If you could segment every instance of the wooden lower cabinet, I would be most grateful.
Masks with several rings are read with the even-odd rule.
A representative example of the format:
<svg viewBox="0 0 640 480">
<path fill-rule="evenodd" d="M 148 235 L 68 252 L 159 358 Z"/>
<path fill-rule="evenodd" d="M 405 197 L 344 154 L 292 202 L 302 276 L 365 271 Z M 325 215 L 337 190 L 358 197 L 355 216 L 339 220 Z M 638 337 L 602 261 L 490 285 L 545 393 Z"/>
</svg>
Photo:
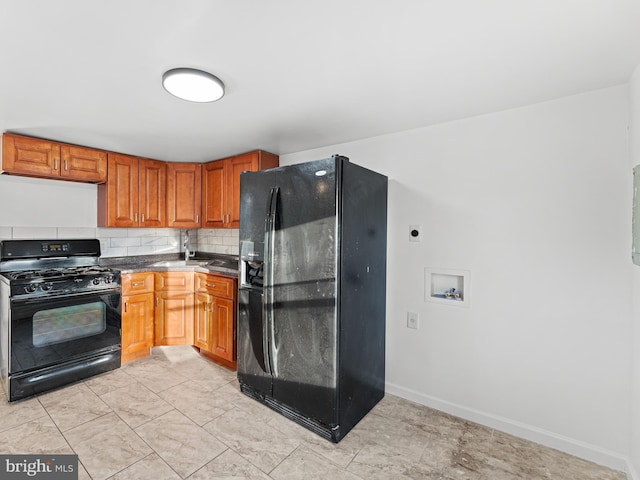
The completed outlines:
<svg viewBox="0 0 640 480">
<path fill-rule="evenodd" d="M 235 287 L 236 283 L 235 279 L 216 275 L 196 273 L 195 313 L 194 324 L 195 335 L 194 340 L 194 345 L 199 348 L 201 353 L 215 361 L 233 369 L 237 366 L 236 357 Z"/>
<path fill-rule="evenodd" d="M 161 292 L 156 294 L 156 304 L 155 345 L 193 345 L 193 300 L 194 296 L 193 292 L 185 293 L 179 293 Z"/>
<path fill-rule="evenodd" d="M 193 272 L 161 272 L 156 274 L 155 283 L 156 287 L 155 332 L 155 345 L 193 345 L 194 307 Z"/>
<path fill-rule="evenodd" d="M 194 346 L 206 350 L 210 350 L 211 340 L 211 333 L 210 324 L 211 322 L 210 307 L 213 297 L 207 293 L 201 292 L 196 292 L 194 295 L 195 302 L 194 309 Z"/>
<path fill-rule="evenodd" d="M 150 355 L 150 350 L 154 342 L 154 273 L 149 273 L 122 274 L 122 364 Z"/>
<path fill-rule="evenodd" d="M 146 272 L 122 275 L 123 300 L 122 319 L 122 363 L 149 356 L 151 346 L 193 345 L 198 348 L 201 354 L 228 368 L 236 370 L 236 279 L 219 275 L 189 272 Z"/>
</svg>

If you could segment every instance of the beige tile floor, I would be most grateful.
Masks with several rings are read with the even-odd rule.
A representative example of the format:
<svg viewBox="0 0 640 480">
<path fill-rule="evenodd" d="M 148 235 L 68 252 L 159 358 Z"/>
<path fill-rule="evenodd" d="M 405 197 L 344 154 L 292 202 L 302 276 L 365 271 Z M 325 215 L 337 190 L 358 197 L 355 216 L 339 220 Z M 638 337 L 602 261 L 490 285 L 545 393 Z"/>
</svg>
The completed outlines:
<svg viewBox="0 0 640 480">
<path fill-rule="evenodd" d="M 623 474 L 562 453 L 413 403 L 388 394 L 337 446 L 326 441 L 240 393 L 235 374 L 202 358 L 190 347 L 155 347 L 151 357 L 128 364 L 118 370 L 30 399 L 10 404 L 0 397 L 0 454 L 77 453 L 80 461 L 80 479 L 144 480 L 199 479 L 333 479 L 371 480 L 382 479 L 497 480 L 516 479 L 624 480 Z"/>
</svg>

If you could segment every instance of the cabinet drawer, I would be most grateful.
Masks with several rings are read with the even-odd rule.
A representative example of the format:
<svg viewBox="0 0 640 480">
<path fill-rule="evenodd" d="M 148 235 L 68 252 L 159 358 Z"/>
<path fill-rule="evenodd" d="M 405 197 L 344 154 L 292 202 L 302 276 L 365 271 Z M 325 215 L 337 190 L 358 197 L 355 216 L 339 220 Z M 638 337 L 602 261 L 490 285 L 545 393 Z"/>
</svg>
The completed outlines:
<svg viewBox="0 0 640 480">
<path fill-rule="evenodd" d="M 196 291 L 202 292 L 205 291 L 215 296 L 233 299 L 235 295 L 235 287 L 236 283 L 234 279 L 217 275 L 198 273 L 197 272 L 195 282 Z"/>
<path fill-rule="evenodd" d="M 193 281 L 194 274 L 191 270 L 187 272 L 160 272 L 155 274 L 155 291 L 178 291 L 193 292 L 194 288 L 194 279 Z"/>
<path fill-rule="evenodd" d="M 141 273 L 125 274 L 121 277 L 123 295 L 128 295 L 142 293 L 154 293 L 154 273 L 142 272 Z"/>
</svg>

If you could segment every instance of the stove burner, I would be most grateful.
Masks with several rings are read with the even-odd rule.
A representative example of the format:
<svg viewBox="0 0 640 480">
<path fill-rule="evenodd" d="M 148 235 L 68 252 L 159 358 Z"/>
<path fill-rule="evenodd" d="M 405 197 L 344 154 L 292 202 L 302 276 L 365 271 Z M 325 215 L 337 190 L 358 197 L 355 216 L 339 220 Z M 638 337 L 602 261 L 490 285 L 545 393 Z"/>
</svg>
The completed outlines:
<svg viewBox="0 0 640 480">
<path fill-rule="evenodd" d="M 107 274 L 111 272 L 110 268 L 98 266 L 81 266 L 77 267 L 68 267 L 32 270 L 11 272 L 8 272 L 4 275 L 11 280 L 28 280 L 49 279 L 62 278 L 81 275 L 98 275 Z"/>
<path fill-rule="evenodd" d="M 74 265 L 76 266 L 46 267 L 41 269 L 33 268 L 25 270 L 17 270 L 5 272 L 2 275 L 9 280 L 11 296 L 15 298 L 54 296 L 111 290 L 116 290 L 120 288 L 120 276 L 118 272 L 110 268 L 97 265 Z"/>
</svg>

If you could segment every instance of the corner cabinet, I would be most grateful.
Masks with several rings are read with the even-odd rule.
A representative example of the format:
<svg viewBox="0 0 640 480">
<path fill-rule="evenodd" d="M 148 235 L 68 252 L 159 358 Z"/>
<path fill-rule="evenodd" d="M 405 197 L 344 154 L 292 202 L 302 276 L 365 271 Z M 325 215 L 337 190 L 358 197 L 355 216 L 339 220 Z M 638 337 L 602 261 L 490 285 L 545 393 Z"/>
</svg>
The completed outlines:
<svg viewBox="0 0 640 480">
<path fill-rule="evenodd" d="M 155 321 L 155 334 L 154 345 L 193 345 L 194 309 L 194 272 L 163 272 L 155 273 L 155 294 L 156 298 Z"/>
<path fill-rule="evenodd" d="M 79 146 L 61 143 L 37 138 L 5 133 L 2 138 L 2 172 L 26 176 L 90 183 L 104 183 L 107 179 L 107 155 L 105 151 Z"/>
<path fill-rule="evenodd" d="M 195 273 L 194 345 L 199 348 L 201 353 L 211 359 L 227 367 L 235 370 L 237 366 L 236 357 L 236 314 L 235 310 L 237 282 L 234 278 L 211 274 Z"/>
<path fill-rule="evenodd" d="M 122 279 L 122 364 L 151 355 L 150 350 L 154 342 L 154 273 L 146 273 L 123 274 Z"/>
<path fill-rule="evenodd" d="M 240 174 L 244 171 L 255 171 L 279 167 L 279 156 L 266 152 L 259 150 L 203 164 L 202 184 L 203 218 L 203 228 L 239 228 L 240 216 Z"/>
<path fill-rule="evenodd" d="M 169 163 L 167 171 L 167 209 L 168 221 L 167 226 L 171 228 L 200 228 L 201 208 L 201 174 L 202 168 L 201 164 L 187 163 Z"/>
<path fill-rule="evenodd" d="M 157 227 L 161 228 L 166 226 L 166 176 L 167 166 L 165 162 L 109 152 L 108 159 L 108 175 L 106 183 L 98 186 L 98 227 Z"/>
</svg>

